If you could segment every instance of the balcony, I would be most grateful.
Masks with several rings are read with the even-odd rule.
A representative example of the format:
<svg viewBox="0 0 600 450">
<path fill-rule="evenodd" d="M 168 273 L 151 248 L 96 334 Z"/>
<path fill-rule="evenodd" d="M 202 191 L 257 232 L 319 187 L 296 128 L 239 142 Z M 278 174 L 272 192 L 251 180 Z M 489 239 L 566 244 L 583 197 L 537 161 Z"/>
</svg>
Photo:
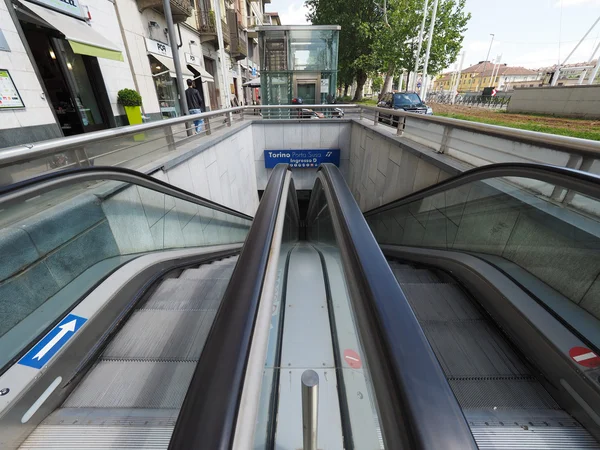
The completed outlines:
<svg viewBox="0 0 600 450">
<path fill-rule="evenodd" d="M 207 11 L 196 11 L 198 30 L 201 42 L 215 41 L 215 44 L 218 45 L 217 31 L 216 26 L 216 18 L 213 10 L 209 10 Z M 222 20 L 221 22 L 224 42 L 225 46 L 229 45 L 231 40 L 230 37 L 229 27 L 226 21 Z"/>
<path fill-rule="evenodd" d="M 193 10 L 189 0 L 170 0 L 170 4 L 173 21 L 177 23 L 183 22 L 192 16 Z M 164 15 L 163 2 L 162 0 L 137 0 L 138 6 L 140 11 L 150 8 L 156 9 Z"/>
<path fill-rule="evenodd" d="M 238 60 L 245 59 L 248 54 L 248 45 L 246 33 L 242 24 L 242 17 L 240 13 L 232 9 L 227 9 L 227 20 L 229 25 L 231 40 L 230 55 L 233 59 Z"/>
</svg>

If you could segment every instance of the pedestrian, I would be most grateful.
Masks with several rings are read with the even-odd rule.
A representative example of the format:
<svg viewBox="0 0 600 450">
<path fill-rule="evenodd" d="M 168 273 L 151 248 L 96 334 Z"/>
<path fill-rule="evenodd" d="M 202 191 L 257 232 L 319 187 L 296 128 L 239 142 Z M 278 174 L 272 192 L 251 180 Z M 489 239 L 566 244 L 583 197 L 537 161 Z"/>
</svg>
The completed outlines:
<svg viewBox="0 0 600 450">
<path fill-rule="evenodd" d="M 188 88 L 185 92 L 188 109 L 190 114 L 198 114 L 204 112 L 204 103 L 201 96 L 199 92 L 195 87 L 194 83 L 190 78 L 187 81 Z M 197 119 L 199 120 L 194 120 L 195 129 L 197 134 L 201 133 L 203 129 L 203 125 L 204 121 L 201 119 Z"/>
</svg>

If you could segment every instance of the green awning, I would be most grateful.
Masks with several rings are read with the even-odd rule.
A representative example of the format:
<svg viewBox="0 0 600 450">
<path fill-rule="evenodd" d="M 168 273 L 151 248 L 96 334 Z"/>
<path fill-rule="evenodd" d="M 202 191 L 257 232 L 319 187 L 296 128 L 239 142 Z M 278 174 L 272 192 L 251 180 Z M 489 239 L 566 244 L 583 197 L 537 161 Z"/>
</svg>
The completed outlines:
<svg viewBox="0 0 600 450">
<path fill-rule="evenodd" d="M 72 48 L 75 53 L 121 61 L 124 61 L 123 56 L 118 46 L 95 30 L 84 21 L 49 9 L 25 0 L 20 0 L 21 4 L 47 24 L 49 28 L 53 28 L 64 35 L 65 39 L 68 40 Z"/>
<path fill-rule="evenodd" d="M 102 58 L 115 60 L 120 61 L 124 61 L 123 55 L 120 51 L 112 50 L 107 49 L 95 46 L 74 41 L 69 41 L 71 47 L 74 53 Z"/>
</svg>

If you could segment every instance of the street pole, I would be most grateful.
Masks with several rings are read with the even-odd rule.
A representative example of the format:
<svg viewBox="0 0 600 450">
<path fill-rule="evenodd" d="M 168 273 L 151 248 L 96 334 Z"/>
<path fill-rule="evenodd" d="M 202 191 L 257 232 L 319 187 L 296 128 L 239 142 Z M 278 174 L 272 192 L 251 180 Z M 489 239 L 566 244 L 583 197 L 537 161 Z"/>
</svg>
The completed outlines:
<svg viewBox="0 0 600 450">
<path fill-rule="evenodd" d="M 221 69 L 223 81 L 223 88 L 225 96 L 225 102 L 224 109 L 231 107 L 231 104 L 229 92 L 229 87 L 227 81 L 228 70 L 227 69 L 225 59 L 224 43 L 222 26 L 221 21 L 220 0 L 214 0 L 214 6 L 215 10 L 217 35 L 219 48 L 219 56 L 221 64 Z M 170 0 L 163 0 L 168 1 Z"/>
<path fill-rule="evenodd" d="M 416 81 L 419 68 L 420 60 L 420 52 L 421 52 L 425 26 L 426 21 L 428 4 L 428 0 L 425 0 L 424 3 L 423 20 L 420 29 L 418 40 L 418 45 L 415 64 L 414 77 L 410 82 L 410 86 L 407 85 L 407 90 L 411 90 L 415 91 L 416 85 Z"/>
<path fill-rule="evenodd" d="M 588 84 L 592 84 L 599 67 L 600 63 L 600 55 L 597 62 L 597 63 L 594 69 L 592 69 L 592 73 L 589 79 L 589 80 Z M 600 41 L 594 50 L 589 60 L 590 65 L 591 64 L 597 52 L 600 48 Z"/>
<path fill-rule="evenodd" d="M 427 86 L 427 75 L 428 65 L 433 36 L 437 11 L 438 1 L 440 0 L 434 0 L 433 10 L 429 32 L 428 40 L 425 58 L 423 69 L 422 81 L 421 92 L 421 97 L 424 102 L 426 98 Z"/>
<path fill-rule="evenodd" d="M 490 34 L 492 37 L 490 44 L 485 61 L 484 60 L 484 65 L 482 73 L 482 76 L 484 79 L 485 75 L 485 71 L 487 66 L 487 62 L 489 58 L 489 56 L 493 43 L 495 35 L 494 34 Z M 478 87 L 479 89 L 479 84 Z"/>
<path fill-rule="evenodd" d="M 565 59 L 562 64 L 558 66 L 552 78 L 551 82 L 551 86 L 555 86 L 558 81 L 560 73 L 560 69 L 565 65 L 568 60 L 573 54 L 584 40 L 586 39 L 588 35 L 592 30 L 600 21 L 600 15 L 577 44 Z"/>
<path fill-rule="evenodd" d="M 454 104 L 456 96 L 462 70 L 465 56 L 465 51 L 463 51 L 462 54 L 456 78 L 455 83 L 452 90 L 452 99 L 451 103 Z"/>
<path fill-rule="evenodd" d="M 170 0 L 163 0 L 163 6 L 171 46 L 172 56 L 175 68 L 177 86 L 179 93 L 179 102 L 182 114 L 187 115 L 189 114 L 187 102 L 185 96 L 185 89 L 180 61 L 177 48 L 177 41 L 170 4 Z"/>
</svg>

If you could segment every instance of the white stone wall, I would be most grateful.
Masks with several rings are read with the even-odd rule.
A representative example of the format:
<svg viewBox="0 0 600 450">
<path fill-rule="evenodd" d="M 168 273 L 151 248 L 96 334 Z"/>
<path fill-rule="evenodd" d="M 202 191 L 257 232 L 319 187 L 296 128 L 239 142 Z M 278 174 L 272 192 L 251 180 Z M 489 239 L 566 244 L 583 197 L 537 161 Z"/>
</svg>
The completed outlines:
<svg viewBox="0 0 600 450">
<path fill-rule="evenodd" d="M 112 2 L 105 0 L 87 0 L 86 2 L 92 17 L 91 25 L 93 29 L 108 39 L 118 47 L 122 52 L 124 61 L 118 61 L 102 58 L 98 58 L 99 64 L 106 87 L 114 116 L 124 114 L 124 110 L 117 104 L 117 95 L 118 91 L 124 88 L 135 89 L 135 86 L 123 40 L 116 12 L 115 6 Z"/>
<path fill-rule="evenodd" d="M 55 118 L 49 105 L 43 94 L 43 89 L 34 71 L 32 63 L 28 56 L 4 1 L 0 5 L 0 27 L 10 48 L 10 52 L 0 51 L 0 67 L 9 71 L 25 105 L 25 109 L 5 110 L 0 110 L 0 129 L 7 129 L 40 125 L 55 123 Z"/>
<path fill-rule="evenodd" d="M 272 169 L 265 169 L 264 156 L 264 150 L 311 149 L 340 149 L 340 169 L 345 178 L 348 174 L 350 153 L 351 123 L 346 121 L 337 123 L 328 121 L 324 122 L 316 120 L 308 120 L 297 123 L 253 123 L 252 128 L 252 143 L 253 143 L 257 185 L 260 190 L 265 189 Z M 316 178 L 316 171 L 312 169 L 301 169 L 293 168 L 293 175 L 295 189 L 312 189 Z"/>
<path fill-rule="evenodd" d="M 148 9 L 140 14 L 136 0 L 116 0 L 116 4 L 121 18 L 134 72 L 137 82 L 139 92 L 142 97 L 143 105 L 143 109 L 146 114 L 153 113 L 159 113 L 160 109 L 150 67 L 146 49 L 145 38 L 149 36 L 148 27 L 148 22 L 151 20 L 157 22 L 161 27 L 160 33 L 167 26 L 163 16 L 160 14 Z"/>
</svg>

